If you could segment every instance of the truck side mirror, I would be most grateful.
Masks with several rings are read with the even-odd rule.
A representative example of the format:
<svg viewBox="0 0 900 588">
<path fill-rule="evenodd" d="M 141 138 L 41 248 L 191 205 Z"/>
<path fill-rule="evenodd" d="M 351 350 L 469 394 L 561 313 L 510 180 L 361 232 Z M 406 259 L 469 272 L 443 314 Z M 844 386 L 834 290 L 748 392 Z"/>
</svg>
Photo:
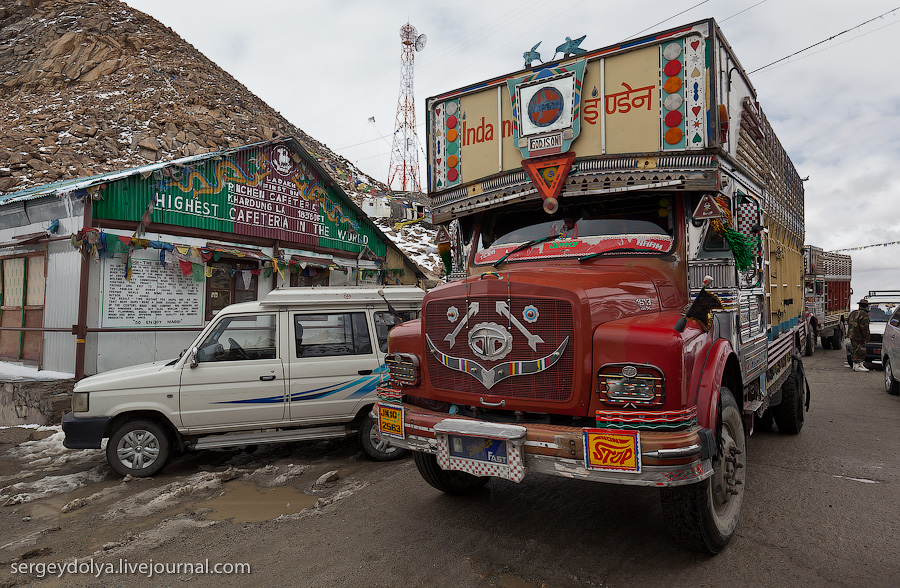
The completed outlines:
<svg viewBox="0 0 900 588">
<path fill-rule="evenodd" d="M 192 369 L 197 367 L 199 363 L 198 359 L 199 351 L 198 347 L 195 346 L 190 349 L 190 366 Z"/>
</svg>

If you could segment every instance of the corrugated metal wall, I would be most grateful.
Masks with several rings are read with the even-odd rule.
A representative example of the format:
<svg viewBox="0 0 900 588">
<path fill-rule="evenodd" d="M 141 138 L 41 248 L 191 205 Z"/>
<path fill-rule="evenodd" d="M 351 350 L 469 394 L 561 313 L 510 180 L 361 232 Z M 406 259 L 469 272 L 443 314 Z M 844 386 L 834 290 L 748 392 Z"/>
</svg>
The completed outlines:
<svg viewBox="0 0 900 588">
<path fill-rule="evenodd" d="M 81 262 L 81 256 L 67 240 L 48 243 L 48 260 L 44 312 L 44 327 L 69 328 L 77 322 L 78 296 Z M 75 359 L 75 337 L 71 333 L 44 333 L 41 369 L 55 371 L 74 373 Z"/>
</svg>

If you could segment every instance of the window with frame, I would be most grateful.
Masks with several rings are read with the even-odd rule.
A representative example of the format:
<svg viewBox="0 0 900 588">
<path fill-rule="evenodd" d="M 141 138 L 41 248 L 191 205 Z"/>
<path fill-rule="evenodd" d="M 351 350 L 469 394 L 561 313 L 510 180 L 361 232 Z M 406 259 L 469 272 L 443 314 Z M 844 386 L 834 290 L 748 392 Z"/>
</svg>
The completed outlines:
<svg viewBox="0 0 900 588">
<path fill-rule="evenodd" d="M 358 355 L 368 355 L 374 353 L 365 312 L 355 312 L 353 313 L 304 314 L 294 314 L 294 324 L 296 347 L 296 357 L 301 358 Z"/>
<path fill-rule="evenodd" d="M 199 346 L 197 355 L 198 363 L 269 359 L 277 359 L 276 314 L 243 315 L 227 316 L 218 323 Z"/>
<path fill-rule="evenodd" d="M 208 263 L 214 268 L 212 276 L 207 279 L 207 292 L 206 319 L 209 320 L 225 307 L 231 304 L 257 300 L 259 276 L 248 272 L 259 269 L 257 261 L 233 260 L 223 259 L 219 261 Z"/>
</svg>

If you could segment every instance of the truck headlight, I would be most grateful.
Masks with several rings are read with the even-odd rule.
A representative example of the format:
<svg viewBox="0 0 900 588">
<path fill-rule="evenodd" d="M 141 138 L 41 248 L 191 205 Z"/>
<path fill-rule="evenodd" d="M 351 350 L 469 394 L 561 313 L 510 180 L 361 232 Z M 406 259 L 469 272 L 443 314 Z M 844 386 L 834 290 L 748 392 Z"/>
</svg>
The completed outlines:
<svg viewBox="0 0 900 588">
<path fill-rule="evenodd" d="M 418 385 L 420 377 L 419 360 L 417 356 L 411 354 L 399 353 L 390 353 L 385 356 L 385 362 L 388 366 L 391 380 L 401 385 L 414 386 Z"/>
<path fill-rule="evenodd" d="M 89 409 L 89 394 L 86 392 L 74 392 L 72 395 L 72 412 L 87 412 Z"/>
<path fill-rule="evenodd" d="M 601 400 L 610 405 L 621 406 L 629 403 L 642 406 L 656 406 L 664 404 L 665 400 L 664 391 L 664 378 L 662 372 L 654 366 L 643 364 L 607 364 L 598 371 L 598 394 Z"/>
</svg>

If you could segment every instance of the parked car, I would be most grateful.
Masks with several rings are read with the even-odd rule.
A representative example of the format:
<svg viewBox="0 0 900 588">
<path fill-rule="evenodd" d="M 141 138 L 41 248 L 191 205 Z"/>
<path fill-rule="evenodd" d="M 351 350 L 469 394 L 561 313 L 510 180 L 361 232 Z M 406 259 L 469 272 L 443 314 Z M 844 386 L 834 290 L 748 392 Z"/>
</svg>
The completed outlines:
<svg viewBox="0 0 900 588">
<path fill-rule="evenodd" d="M 105 453 L 112 468 L 121 474 L 145 478 L 160 471 L 174 451 L 344 437 L 356 432 L 365 455 L 375 460 L 395 460 L 405 453 L 379 440 L 371 414 L 376 386 L 388 376 L 384 359 L 389 329 L 395 324 L 418 316 L 424 291 L 413 287 L 345 287 L 341 288 L 278 288 L 259 301 L 231 305 L 220 311 L 179 359 L 107 371 L 76 383 L 71 412 L 64 416 L 65 447 L 76 449 L 100 448 L 103 437 L 108 439 Z"/>
<path fill-rule="evenodd" d="M 899 304 L 887 322 L 883 335 L 881 351 L 882 355 L 882 362 L 884 373 L 885 391 L 889 394 L 896 395 L 900 395 L 900 381 L 897 380 L 897 376 L 900 376 L 900 372 L 895 373 L 894 366 L 900 366 L 900 306 Z"/>
<path fill-rule="evenodd" d="M 866 354 L 864 362 L 870 367 L 882 365 L 882 342 L 889 320 L 900 305 L 900 290 L 881 290 L 877 291 L 870 291 L 866 297 L 869 302 L 870 338 L 866 346 Z M 845 348 L 848 364 L 852 366 L 850 342 L 848 338 Z"/>
</svg>

